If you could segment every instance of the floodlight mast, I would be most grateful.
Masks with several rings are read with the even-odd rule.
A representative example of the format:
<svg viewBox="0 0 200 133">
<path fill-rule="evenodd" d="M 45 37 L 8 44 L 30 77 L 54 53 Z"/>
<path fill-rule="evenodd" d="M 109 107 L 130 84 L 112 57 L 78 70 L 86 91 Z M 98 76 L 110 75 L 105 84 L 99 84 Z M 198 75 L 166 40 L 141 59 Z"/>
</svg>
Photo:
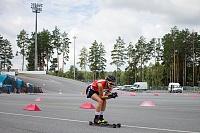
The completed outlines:
<svg viewBox="0 0 200 133">
<path fill-rule="evenodd" d="M 39 13 L 43 10 L 42 9 L 43 4 L 33 3 L 31 3 L 32 12 L 35 13 L 36 13 L 36 17 L 35 30 L 35 59 L 34 70 L 37 71 L 38 69 L 38 58 L 37 43 L 37 13 Z"/>
<path fill-rule="evenodd" d="M 73 37 L 74 41 L 74 79 L 76 79 L 75 70 L 76 66 L 75 65 L 75 39 L 78 37 L 75 36 Z"/>
</svg>

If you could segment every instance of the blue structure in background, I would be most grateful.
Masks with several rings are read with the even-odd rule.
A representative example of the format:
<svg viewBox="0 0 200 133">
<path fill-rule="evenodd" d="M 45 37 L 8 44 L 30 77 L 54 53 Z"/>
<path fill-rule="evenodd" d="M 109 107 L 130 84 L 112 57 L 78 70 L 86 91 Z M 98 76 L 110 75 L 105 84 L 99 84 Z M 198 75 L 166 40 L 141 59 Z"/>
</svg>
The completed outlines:
<svg viewBox="0 0 200 133">
<path fill-rule="evenodd" d="M 0 77 L 0 82 L 4 84 L 4 82 L 8 76 L 7 74 L 1 74 Z"/>
<path fill-rule="evenodd" d="M 9 93 L 13 92 L 18 93 L 20 92 L 24 93 L 22 92 L 27 93 L 43 93 L 42 88 L 29 83 L 26 83 L 22 80 L 10 75 L 6 74 L 0 74 L 0 93 Z"/>
<path fill-rule="evenodd" d="M 0 92 L 4 92 L 9 93 L 14 91 L 14 88 L 16 88 L 19 93 L 21 87 L 22 81 L 22 80 L 14 78 L 13 76 L 6 74 L 1 74 L 0 77 Z"/>
<path fill-rule="evenodd" d="M 0 91 L 3 92 L 5 89 L 7 93 L 9 93 L 13 91 L 12 89 L 11 80 L 11 78 L 7 75 L 9 74 L 1 74 L 0 77 L 0 83 L 1 87 L 0 85 L 1 89 Z"/>
<path fill-rule="evenodd" d="M 19 93 L 21 88 L 22 87 L 23 81 L 24 80 L 18 79 L 17 80 L 17 89 Z"/>
</svg>

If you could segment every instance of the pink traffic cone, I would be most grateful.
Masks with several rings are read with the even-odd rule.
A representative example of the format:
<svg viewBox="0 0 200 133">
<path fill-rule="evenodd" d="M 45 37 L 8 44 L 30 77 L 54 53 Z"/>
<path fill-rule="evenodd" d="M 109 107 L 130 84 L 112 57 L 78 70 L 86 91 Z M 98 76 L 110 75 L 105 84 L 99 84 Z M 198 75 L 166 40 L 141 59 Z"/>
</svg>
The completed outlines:
<svg viewBox="0 0 200 133">
<path fill-rule="evenodd" d="M 36 101 L 42 101 L 42 98 L 39 97 L 34 100 Z"/>
<path fill-rule="evenodd" d="M 78 108 L 89 109 L 95 109 L 95 107 L 90 103 L 84 103 Z"/>
<path fill-rule="evenodd" d="M 35 104 L 29 104 L 22 110 L 35 111 L 41 111 L 37 105 Z"/>
<path fill-rule="evenodd" d="M 139 106 L 156 106 L 152 103 L 154 102 L 148 101 L 143 101 L 143 103 Z"/>
</svg>

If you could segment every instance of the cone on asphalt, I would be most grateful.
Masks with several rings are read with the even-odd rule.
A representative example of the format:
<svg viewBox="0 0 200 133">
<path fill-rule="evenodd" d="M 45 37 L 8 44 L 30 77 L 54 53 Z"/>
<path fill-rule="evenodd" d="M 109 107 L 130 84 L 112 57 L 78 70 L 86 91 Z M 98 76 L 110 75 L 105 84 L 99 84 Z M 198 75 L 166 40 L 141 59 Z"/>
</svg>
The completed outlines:
<svg viewBox="0 0 200 133">
<path fill-rule="evenodd" d="M 36 101 L 42 101 L 42 98 L 39 97 L 34 100 Z"/>
<path fill-rule="evenodd" d="M 196 98 L 196 96 L 195 95 L 191 95 L 190 98 Z"/>
<path fill-rule="evenodd" d="M 35 104 L 29 104 L 22 110 L 35 111 L 41 111 L 37 105 Z"/>
<path fill-rule="evenodd" d="M 89 109 L 95 109 L 95 107 L 90 103 L 84 103 L 78 108 Z"/>
<path fill-rule="evenodd" d="M 130 93 L 130 96 L 135 96 L 135 93 Z"/>
<path fill-rule="evenodd" d="M 152 101 L 143 101 L 141 105 L 139 106 L 155 106 Z"/>
<path fill-rule="evenodd" d="M 59 94 L 62 94 L 62 90 L 60 90 Z"/>
<path fill-rule="evenodd" d="M 154 93 L 154 96 L 158 96 L 158 94 L 156 93 Z"/>
</svg>

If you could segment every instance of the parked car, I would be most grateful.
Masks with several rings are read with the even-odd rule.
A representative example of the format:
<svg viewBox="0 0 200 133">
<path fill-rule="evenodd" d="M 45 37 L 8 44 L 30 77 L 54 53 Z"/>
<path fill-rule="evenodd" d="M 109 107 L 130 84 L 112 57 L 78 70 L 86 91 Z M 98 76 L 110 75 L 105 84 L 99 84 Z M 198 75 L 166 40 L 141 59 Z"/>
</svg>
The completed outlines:
<svg viewBox="0 0 200 133">
<path fill-rule="evenodd" d="M 147 90 L 148 88 L 147 82 L 135 82 L 131 88 L 133 90 Z"/>
<path fill-rule="evenodd" d="M 183 93 L 183 87 L 181 87 L 179 83 L 169 83 L 168 87 L 168 91 L 171 93 Z"/>
<path fill-rule="evenodd" d="M 115 90 L 122 90 L 123 86 L 116 86 L 112 89 Z"/>
<path fill-rule="evenodd" d="M 132 86 L 133 88 L 133 85 L 124 85 L 123 88 L 123 90 L 130 91 L 131 89 Z"/>
</svg>

